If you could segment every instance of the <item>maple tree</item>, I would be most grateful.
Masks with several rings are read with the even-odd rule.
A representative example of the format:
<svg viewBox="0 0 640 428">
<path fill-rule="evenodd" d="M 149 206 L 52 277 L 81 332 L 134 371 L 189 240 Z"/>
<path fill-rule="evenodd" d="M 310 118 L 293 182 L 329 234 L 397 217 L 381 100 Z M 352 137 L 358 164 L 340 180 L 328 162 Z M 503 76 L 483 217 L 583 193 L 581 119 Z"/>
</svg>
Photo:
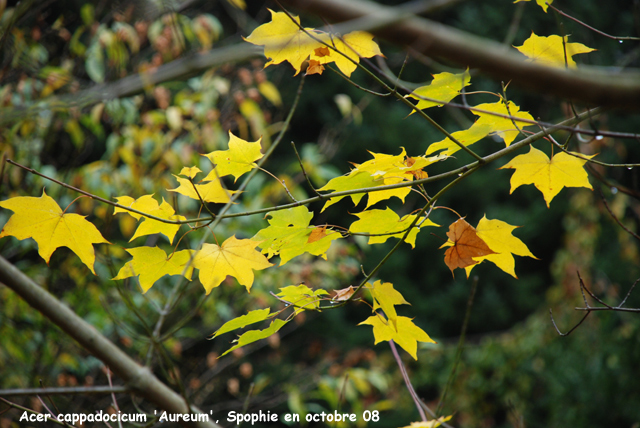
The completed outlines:
<svg viewBox="0 0 640 428">
<path fill-rule="evenodd" d="M 453 189 L 461 188 L 481 171 L 491 170 L 494 181 L 506 181 L 511 168 L 511 192 L 531 184 L 542 193 L 547 208 L 566 187 L 592 192 L 594 179 L 612 188 L 600 168 L 633 168 L 637 163 L 613 161 L 606 146 L 599 147 L 604 153 L 584 154 L 583 139 L 637 138 L 637 134 L 598 129 L 592 122 L 604 110 L 571 102 L 566 119 L 554 122 L 552 117 L 534 118 L 525 103 L 517 104 L 510 85 L 503 83 L 497 92 L 473 91 L 476 79 L 472 63 L 459 64 L 458 72 L 439 71 L 426 85 L 406 85 L 402 66 L 390 77 L 374 62 L 385 58 L 374 34 L 361 29 L 345 32 L 307 27 L 288 10 L 268 10 L 271 20 L 246 33 L 243 42 L 264 47 L 265 68 L 280 65 L 300 80 L 298 94 L 278 127 L 270 126 L 260 104 L 260 94 L 273 106 L 284 105 L 278 90 L 258 67 L 255 71 L 257 86 L 233 95 L 234 130 L 211 123 L 220 113 L 197 104 L 230 93 L 225 83 L 210 73 L 206 82 L 190 82 L 203 93 L 189 98 L 186 89 L 175 97 L 186 100 L 180 107 L 168 105 L 164 91 L 153 92 L 155 103 L 164 106 L 162 113 L 146 115 L 142 126 L 130 123 L 110 141 L 108 160 L 87 170 L 87 177 L 101 174 L 108 185 L 123 177 L 107 173 L 124 164 L 130 188 L 95 188 L 88 178 L 79 187 L 10 158 L 5 165 L 13 171 L 21 169 L 50 183 L 45 186 L 82 194 L 64 209 L 43 191 L 41 197 L 23 196 L 16 190 L 0 202 L 0 207 L 12 212 L 0 235 L 22 241 L 33 237 L 40 256 L 48 263 L 57 248 L 68 247 L 94 275 L 110 271 L 115 284 L 131 280 L 148 299 L 167 294 L 154 327 L 147 325 L 132 296 L 120 293 L 148 332 L 147 364 L 155 354 L 165 363 L 169 359 L 163 343 L 196 314 L 185 315 L 173 332 L 162 334 L 164 320 L 180 302 L 195 278 L 205 290 L 203 300 L 223 283 L 259 294 L 259 309 L 235 311 L 215 319 L 220 328 L 210 327 L 214 342 L 228 332 L 237 335 L 214 360 L 239 355 L 264 339 L 279 340 L 279 333 L 309 317 L 365 305 L 371 311 L 344 329 L 371 327 L 370 343 L 389 342 L 400 372 L 407 373 L 395 344 L 417 361 L 434 341 L 425 329 L 426 315 L 414 310 L 393 278 L 383 278 L 384 268 L 405 247 L 414 249 L 423 241 L 446 249 L 437 262 L 466 278 L 485 259 L 515 281 L 518 277 L 514 255 L 536 259 L 528 243 L 515 236 L 528 226 L 506 215 L 489 220 L 485 213 L 474 228 L 466 219 L 467 207 L 445 205 Z M 300 156 L 294 144 L 296 179 L 281 171 L 274 154 L 296 117 L 296 110 L 306 79 L 331 79 L 329 69 L 368 95 L 393 98 L 402 106 L 406 121 L 423 121 L 439 133 L 415 153 L 398 146 L 392 153 L 369 152 L 364 162 L 338 166 L 345 174 L 323 171 L 318 156 Z M 185 48 L 185 38 L 203 48 L 210 48 L 218 30 L 214 16 L 203 15 L 191 23 L 196 33 L 174 31 L 187 17 L 169 14 L 149 27 L 149 38 L 159 53 L 137 72 L 154 74 L 153 68 Z M 564 35 L 540 37 L 533 32 L 521 45 L 510 47 L 533 70 L 558 69 L 567 74 L 582 69 L 577 60 L 595 50 Z M 319 281 L 309 285 L 296 272 L 298 259 L 310 263 L 338 263 L 348 245 L 384 246 L 384 257 L 365 264 L 345 282 L 328 287 Z M 104 54 L 116 70 L 124 65 L 113 52 L 138 52 L 136 29 L 118 20 L 85 50 L 87 75 L 98 84 L 105 80 Z M 409 426 L 440 426 L 452 419 L 440 407 L 428 418 L 409 380 L 403 376 L 422 420 Z M 195 150 L 180 144 L 165 152 L 162 137 L 172 141 L 202 125 Z M 447 108 L 470 112 L 455 128 L 442 126 L 433 118 Z M 68 81 L 64 68 L 46 78 L 45 97 L 65 86 Z M 104 109 L 117 107 L 101 104 L 81 124 L 96 134 L 105 131 L 99 124 Z M 118 244 L 111 243 L 81 213 L 91 215 L 105 230 L 118 222 Z M 64 128 L 72 140 L 82 141 L 85 132 L 76 118 L 70 117 Z M 171 364 L 166 377 L 184 390 L 178 369 Z M 15 132 L 27 136 L 33 123 L 27 118 Z M 145 178 L 138 160 L 144 158 L 153 166 Z M 342 213 L 342 224 L 329 223 L 332 213 Z M 77 38 L 92 25 L 90 16 L 79 30 Z M 122 104 L 122 120 L 135 105 Z M 103 260 L 96 272 L 95 247 Z M 344 117 L 356 121 L 353 105 Z M 546 13 L 552 2 L 537 2 Z M 211 87 L 220 93 L 206 96 Z M 174 409 L 186 408 L 181 400 Z M 114 122 L 119 113 L 110 112 Z"/>
</svg>

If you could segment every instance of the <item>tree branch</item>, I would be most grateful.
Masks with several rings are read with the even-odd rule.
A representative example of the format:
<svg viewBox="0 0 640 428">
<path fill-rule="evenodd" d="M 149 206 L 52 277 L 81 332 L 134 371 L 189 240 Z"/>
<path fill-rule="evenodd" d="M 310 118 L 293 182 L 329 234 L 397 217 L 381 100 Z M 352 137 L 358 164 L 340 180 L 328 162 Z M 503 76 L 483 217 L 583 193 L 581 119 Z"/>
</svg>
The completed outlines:
<svg viewBox="0 0 640 428">
<path fill-rule="evenodd" d="M 131 390 L 152 402 L 168 412 L 184 414 L 190 413 L 182 397 L 159 380 L 149 369 L 138 364 L 119 348 L 55 297 L 42 288 L 4 258 L 0 257 L 0 281 L 15 292 L 30 305 L 44 315 L 75 340 L 84 348 L 98 358 L 116 374 L 122 378 Z M 206 428 L 216 428 L 219 426 L 212 422 L 198 422 L 190 424 L 184 422 L 184 426 L 190 426 Z M 198 409 L 192 406 L 192 411 L 196 413 L 203 413 Z"/>
<path fill-rule="evenodd" d="M 502 44 L 475 36 L 447 26 L 412 15 L 410 7 L 387 7 L 365 0 L 281 0 L 287 4 L 305 12 L 319 15 L 326 19 L 338 22 L 351 21 L 342 25 L 333 27 L 334 31 L 341 32 L 348 26 L 348 31 L 359 30 L 369 31 L 396 44 L 406 47 L 430 56 L 436 56 L 466 66 L 477 68 L 499 79 L 507 80 L 538 93 L 552 94 L 557 97 L 593 104 L 636 109 L 640 108 L 640 72 L 608 72 L 595 67 L 584 66 L 576 70 L 542 66 L 528 61 L 515 51 L 505 49 Z"/>
</svg>

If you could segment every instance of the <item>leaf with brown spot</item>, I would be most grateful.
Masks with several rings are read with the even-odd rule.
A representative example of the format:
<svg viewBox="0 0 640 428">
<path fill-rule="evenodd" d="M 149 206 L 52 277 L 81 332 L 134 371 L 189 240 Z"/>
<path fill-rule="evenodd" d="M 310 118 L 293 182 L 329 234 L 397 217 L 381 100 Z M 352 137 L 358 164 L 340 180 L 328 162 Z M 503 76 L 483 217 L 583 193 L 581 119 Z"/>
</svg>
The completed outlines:
<svg viewBox="0 0 640 428">
<path fill-rule="evenodd" d="M 310 244 L 320 240 L 326 236 L 326 226 L 318 226 L 312 230 L 307 240 L 307 243 Z"/>
<path fill-rule="evenodd" d="M 445 262 L 452 272 L 456 268 L 464 268 L 478 263 L 473 258 L 495 253 L 488 246 L 477 234 L 475 228 L 461 218 L 450 225 L 447 235 L 449 240 L 439 248 L 446 246 L 450 246 L 445 253 Z"/>
</svg>

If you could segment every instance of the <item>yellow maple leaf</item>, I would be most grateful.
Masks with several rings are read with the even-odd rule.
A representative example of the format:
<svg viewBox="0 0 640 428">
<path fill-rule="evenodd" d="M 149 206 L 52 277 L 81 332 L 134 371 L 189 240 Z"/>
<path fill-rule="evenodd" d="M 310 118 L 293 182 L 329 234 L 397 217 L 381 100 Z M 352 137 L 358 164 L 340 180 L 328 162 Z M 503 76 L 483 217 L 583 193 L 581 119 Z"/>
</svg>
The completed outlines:
<svg viewBox="0 0 640 428">
<path fill-rule="evenodd" d="M 470 85 L 470 75 L 467 68 L 465 72 L 458 74 L 454 74 L 445 72 L 434 75 L 433 79 L 429 85 L 420 87 L 405 97 L 412 98 L 419 100 L 415 107 L 420 109 L 424 109 L 436 106 L 441 106 L 449 102 L 458 95 L 463 87 Z M 420 97 L 430 98 L 441 101 L 440 103 L 426 100 Z M 413 109 L 410 114 L 416 113 Z"/>
<path fill-rule="evenodd" d="M 496 253 L 477 257 L 473 257 L 473 260 L 479 262 L 487 260 L 492 262 L 502 270 L 517 279 L 515 272 L 515 261 L 513 255 L 526 256 L 537 259 L 530 251 L 526 245 L 519 239 L 511 234 L 519 226 L 512 226 L 505 222 L 498 220 L 488 220 L 485 215 L 479 222 L 476 228 L 477 235 L 487 244 L 490 249 Z M 468 278 L 471 271 L 476 265 L 476 264 L 465 267 Z"/>
<path fill-rule="evenodd" d="M 252 270 L 262 270 L 271 266 L 266 257 L 254 249 L 260 242 L 249 239 L 238 239 L 234 235 L 225 241 L 221 246 L 205 243 L 193 258 L 193 266 L 199 270 L 199 278 L 207 293 L 208 294 L 224 280 L 227 275 L 235 277 L 240 284 L 246 287 L 249 292 L 255 278 Z"/>
<path fill-rule="evenodd" d="M 563 38 L 557 35 L 552 35 L 547 37 L 539 36 L 532 32 L 531 36 L 524 42 L 522 46 L 513 46 L 526 56 L 533 62 L 539 63 L 543 65 L 557 67 L 566 67 L 573 68 L 577 67 L 576 62 L 572 59 L 573 55 L 591 52 L 595 50 L 580 43 L 568 43 L 568 36 L 564 36 L 564 44 Z"/>
<path fill-rule="evenodd" d="M 265 67 L 274 64 L 278 64 L 284 61 L 288 61 L 296 71 L 296 75 L 301 71 L 302 63 L 312 54 L 313 50 L 323 46 L 321 43 L 315 40 L 299 27 L 300 19 L 294 16 L 295 23 L 283 12 L 275 12 L 269 9 L 273 20 L 256 28 L 245 40 L 256 45 L 264 45 L 264 56 L 270 59 L 265 65 Z M 308 28 L 307 31 L 315 34 L 313 29 Z"/>
<path fill-rule="evenodd" d="M 511 193 L 521 185 L 534 184 L 536 188 L 542 192 L 548 208 L 552 199 L 565 187 L 585 187 L 592 190 L 584 165 L 588 161 L 563 152 L 557 154 L 551 159 L 543 152 L 531 146 L 529 153 L 517 156 L 500 169 L 511 168 L 516 170 L 511 178 Z M 596 155 L 587 156 L 575 153 L 576 155 L 590 159 Z"/>
<path fill-rule="evenodd" d="M 553 3 L 553 0 L 536 0 L 536 2 L 543 10 L 546 13 L 549 5 Z M 516 3 L 524 1 L 531 1 L 529 0 L 515 0 L 514 3 Z"/>
<path fill-rule="evenodd" d="M 123 196 L 115 198 L 119 204 L 138 210 L 153 216 L 169 220 L 186 220 L 186 216 L 176 215 L 172 206 L 163 199 L 160 205 L 152 195 L 145 195 L 137 199 L 127 196 Z M 137 237 L 160 233 L 164 235 L 172 242 L 181 225 L 177 224 L 172 224 L 161 222 L 121 208 L 116 207 L 113 214 L 126 213 L 138 220 L 144 217 L 144 220 L 138 227 L 129 242 L 133 241 Z"/>
<path fill-rule="evenodd" d="M 374 313 L 376 309 L 382 309 L 387 318 L 391 323 L 397 332 L 397 313 L 394 305 L 411 304 L 405 300 L 401 293 L 396 290 L 391 283 L 383 282 L 379 280 L 372 284 L 368 282 L 368 288 L 373 298 L 373 309 Z"/>
<path fill-rule="evenodd" d="M 180 172 L 179 175 L 181 175 L 193 179 L 199 172 L 203 172 L 196 166 L 192 166 L 194 167 L 183 167 Z"/>
<path fill-rule="evenodd" d="M 378 55 L 383 56 L 377 44 L 373 40 L 373 35 L 369 33 L 361 31 L 354 31 L 340 38 L 334 35 L 323 34 L 318 38 L 328 45 L 336 49 L 334 50 L 323 45 L 323 48 L 313 50 L 310 55 L 310 62 L 315 61 L 320 65 L 334 62 L 343 74 L 350 76 L 356 68 L 361 57 L 368 58 Z"/>
<path fill-rule="evenodd" d="M 392 340 L 406 351 L 417 361 L 417 342 L 436 343 L 430 338 L 428 334 L 414 324 L 410 318 L 402 316 L 397 316 L 397 331 L 392 328 L 387 321 L 383 319 L 380 315 L 374 315 L 357 325 L 369 325 L 373 326 L 374 339 L 376 344 L 382 341 L 387 341 Z"/>
<path fill-rule="evenodd" d="M 125 264 L 113 280 L 123 279 L 139 275 L 140 286 L 145 294 L 152 287 L 155 282 L 165 275 L 181 275 L 190 280 L 194 268 L 192 264 L 188 266 L 194 250 L 184 250 L 173 253 L 169 259 L 165 251 L 157 247 L 139 247 L 125 250 L 134 257 L 133 259 Z"/>
<path fill-rule="evenodd" d="M 216 167 L 205 177 L 203 181 L 217 181 L 220 176 L 233 175 L 236 182 L 239 177 L 257 167 L 255 161 L 263 157 L 261 150 L 261 139 L 251 143 L 237 137 L 229 131 L 229 137 L 228 150 L 219 151 L 215 151 L 205 155 Z"/>
<path fill-rule="evenodd" d="M 60 247 L 66 247 L 78 255 L 83 263 L 94 273 L 95 252 L 92 244 L 108 243 L 93 224 L 87 221 L 84 216 L 72 213 L 64 213 L 55 200 L 47 195 L 43 189 L 42 197 L 16 197 L 0 202 L 0 206 L 14 212 L 0 233 L 0 238 L 7 236 L 13 236 L 20 240 L 33 238 L 38 245 L 39 255 L 48 263 L 53 252 Z"/>
<path fill-rule="evenodd" d="M 198 193 L 205 202 L 220 203 L 226 203 L 230 201 L 230 196 L 237 192 L 222 187 L 219 178 L 202 184 L 195 184 L 196 191 L 193 184 L 188 180 L 174 175 L 179 184 L 178 188 L 172 189 L 168 189 L 168 191 L 175 192 L 199 201 Z"/>
<path fill-rule="evenodd" d="M 406 215 L 402 219 L 393 211 L 388 207 L 384 210 L 379 210 L 375 209 L 353 214 L 360 219 L 351 224 L 349 231 L 353 233 L 368 233 L 380 236 L 370 236 L 367 244 L 373 244 L 384 243 L 391 237 L 400 239 L 406 232 L 406 230 L 416 217 L 415 215 Z M 415 242 L 418 232 L 422 226 L 439 226 L 428 219 L 419 227 L 414 227 L 407 237 L 406 242 L 415 248 Z"/>
</svg>

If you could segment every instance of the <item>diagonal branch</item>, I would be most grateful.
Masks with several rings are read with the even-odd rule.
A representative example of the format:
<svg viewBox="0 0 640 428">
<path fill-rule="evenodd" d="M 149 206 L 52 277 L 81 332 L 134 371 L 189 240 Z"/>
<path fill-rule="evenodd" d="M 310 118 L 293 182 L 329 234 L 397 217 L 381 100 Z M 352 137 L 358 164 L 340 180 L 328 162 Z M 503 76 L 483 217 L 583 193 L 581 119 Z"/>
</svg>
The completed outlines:
<svg viewBox="0 0 640 428">
<path fill-rule="evenodd" d="M 382 6 L 366 0 L 281 0 L 286 4 L 308 13 L 316 14 L 336 22 L 351 21 L 348 25 L 350 31 L 355 29 L 369 31 L 396 44 L 413 49 L 426 55 L 439 57 L 466 66 L 477 68 L 499 79 L 507 80 L 536 92 L 593 104 L 638 109 L 640 105 L 640 72 L 606 72 L 594 67 L 584 66 L 577 70 L 549 67 L 526 61 L 520 54 L 505 49 L 503 45 L 426 19 L 412 16 L 410 9 L 399 7 L 394 8 Z M 343 26 L 335 26 L 336 31 L 342 31 Z"/>
<path fill-rule="evenodd" d="M 144 397 L 169 413 L 178 413 L 183 414 L 190 413 L 182 397 L 159 380 L 149 369 L 138 364 L 119 348 L 55 297 L 41 287 L 5 259 L 0 256 L 0 282 L 13 290 L 30 305 L 44 315 L 75 340 L 84 348 L 98 358 L 116 374 L 124 380 L 129 388 L 139 395 Z M 192 426 L 205 428 L 215 428 L 219 426 L 212 422 L 199 422 L 188 425 L 185 421 L 185 426 Z M 191 411 L 198 413 L 203 413 L 198 409 L 192 406 Z"/>
</svg>

